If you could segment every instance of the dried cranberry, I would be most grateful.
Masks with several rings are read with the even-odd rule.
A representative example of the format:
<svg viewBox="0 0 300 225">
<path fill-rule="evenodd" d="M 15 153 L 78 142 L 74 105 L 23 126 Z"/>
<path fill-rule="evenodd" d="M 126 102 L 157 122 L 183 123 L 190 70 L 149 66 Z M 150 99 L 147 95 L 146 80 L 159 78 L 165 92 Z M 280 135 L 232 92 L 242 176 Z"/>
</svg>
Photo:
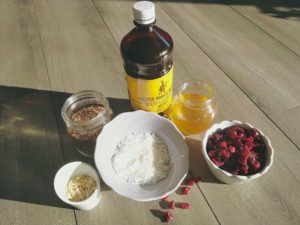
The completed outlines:
<svg viewBox="0 0 300 225">
<path fill-rule="evenodd" d="M 250 154 L 250 150 L 246 148 L 246 149 L 243 150 L 239 152 L 240 157 L 239 158 L 239 163 L 243 165 L 246 165 L 247 163 L 248 158 Z"/>
<path fill-rule="evenodd" d="M 226 150 L 224 148 L 221 152 L 222 157 L 226 159 L 228 159 L 230 157 L 230 153 Z"/>
<path fill-rule="evenodd" d="M 236 149 L 234 146 L 229 146 L 229 152 L 231 153 L 235 153 Z"/>
<path fill-rule="evenodd" d="M 183 209 L 190 209 L 190 204 L 188 203 L 180 203 L 179 207 Z"/>
<path fill-rule="evenodd" d="M 239 169 L 237 168 L 231 171 L 232 174 L 237 175 L 239 174 Z"/>
<path fill-rule="evenodd" d="M 186 180 L 186 185 L 191 186 L 192 186 L 196 183 L 195 179 L 191 178 L 190 178 Z"/>
<path fill-rule="evenodd" d="M 254 143 L 252 142 L 247 142 L 243 147 L 246 149 L 252 150 L 253 146 L 254 148 Z"/>
<path fill-rule="evenodd" d="M 215 158 L 213 158 L 211 159 L 214 164 L 219 167 L 223 166 L 224 164 L 224 162 L 219 161 Z"/>
<path fill-rule="evenodd" d="M 252 133 L 254 134 L 251 134 L 255 137 L 258 137 L 260 135 L 259 131 L 255 128 L 253 128 L 253 132 Z"/>
<path fill-rule="evenodd" d="M 220 134 L 216 133 L 212 135 L 212 140 L 213 138 L 214 142 L 216 142 L 220 140 L 222 136 Z"/>
<path fill-rule="evenodd" d="M 244 137 L 244 129 L 241 127 L 236 127 L 234 128 L 237 133 L 238 136 L 240 137 Z"/>
<path fill-rule="evenodd" d="M 251 153 L 248 158 L 248 164 L 249 162 L 252 166 L 256 161 L 256 157 L 254 157 Z"/>
<path fill-rule="evenodd" d="M 231 129 L 229 130 L 228 131 L 228 135 L 234 137 L 238 136 L 236 131 L 232 129 Z"/>
<path fill-rule="evenodd" d="M 213 147 L 213 143 L 211 139 L 209 141 L 208 139 L 207 146 L 208 149 L 212 149 Z"/>
<path fill-rule="evenodd" d="M 227 148 L 227 142 L 223 141 L 219 143 L 219 146 L 222 148 Z"/>
<path fill-rule="evenodd" d="M 243 174 L 246 174 L 244 175 L 248 174 L 248 170 L 249 168 L 247 164 L 245 164 L 241 166 L 241 171 L 242 169 Z"/>
<path fill-rule="evenodd" d="M 243 138 L 243 141 L 253 143 L 254 141 L 254 139 L 251 135 L 250 137 L 246 138 L 248 137 Z"/>
<path fill-rule="evenodd" d="M 211 158 L 215 157 L 218 152 L 218 150 L 216 149 L 214 150 L 212 150 L 208 152 L 209 157 Z"/>
<path fill-rule="evenodd" d="M 253 165 L 252 166 L 252 167 L 255 171 L 259 169 L 260 169 L 260 162 L 259 161 L 255 161 Z"/>
<path fill-rule="evenodd" d="M 175 209 L 175 203 L 173 199 L 171 202 L 170 200 L 170 207 L 171 209 Z"/>
<path fill-rule="evenodd" d="M 183 187 L 182 190 L 182 194 L 184 195 L 188 195 L 190 191 L 190 188 L 188 187 Z"/>
<path fill-rule="evenodd" d="M 171 212 L 170 211 L 166 211 L 165 216 L 165 220 L 166 222 L 170 222 L 173 218 L 173 216 Z"/>
</svg>

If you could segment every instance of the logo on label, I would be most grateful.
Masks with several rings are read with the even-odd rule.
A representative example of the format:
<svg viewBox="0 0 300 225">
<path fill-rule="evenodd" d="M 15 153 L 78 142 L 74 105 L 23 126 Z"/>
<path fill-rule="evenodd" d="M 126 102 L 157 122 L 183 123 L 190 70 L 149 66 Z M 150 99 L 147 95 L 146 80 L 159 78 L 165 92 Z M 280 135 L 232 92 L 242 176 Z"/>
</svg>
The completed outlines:
<svg viewBox="0 0 300 225">
<path fill-rule="evenodd" d="M 168 109 L 172 102 L 172 91 L 173 71 L 172 67 L 166 74 L 158 78 L 150 80 L 146 80 L 139 78 L 135 78 L 128 75 L 126 77 L 128 88 L 129 95 L 132 108 L 136 110 L 139 109 L 152 112 L 160 113 Z"/>
<path fill-rule="evenodd" d="M 161 84 L 159 90 L 159 95 L 160 95 L 166 92 L 167 82 L 166 82 L 163 80 L 161 80 Z"/>
</svg>

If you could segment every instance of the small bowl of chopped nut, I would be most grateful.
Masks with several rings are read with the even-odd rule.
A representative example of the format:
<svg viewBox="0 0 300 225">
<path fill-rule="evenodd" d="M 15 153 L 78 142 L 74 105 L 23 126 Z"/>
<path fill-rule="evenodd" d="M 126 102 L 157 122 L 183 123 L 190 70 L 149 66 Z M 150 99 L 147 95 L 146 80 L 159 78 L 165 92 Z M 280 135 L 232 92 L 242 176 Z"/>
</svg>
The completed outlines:
<svg viewBox="0 0 300 225">
<path fill-rule="evenodd" d="M 250 124 L 234 120 L 236 121 L 223 121 L 214 125 L 206 131 L 202 143 L 202 151 L 205 160 L 210 170 L 215 177 L 223 183 L 232 184 L 253 180 L 265 174 L 270 168 L 273 162 L 274 151 L 270 141 L 261 131 Z"/>
<path fill-rule="evenodd" d="M 119 194 L 128 198 L 138 201 L 150 201 L 160 199 L 176 190 L 182 182 L 188 172 L 189 166 L 189 151 L 185 142 L 185 138 L 171 121 L 154 113 L 147 112 L 139 110 L 138 111 L 123 113 L 114 118 L 112 121 L 105 125 L 97 140 L 95 154 L 95 164 L 104 182 Z"/>
<path fill-rule="evenodd" d="M 65 165 L 58 170 L 54 179 L 54 188 L 57 195 L 61 200 L 70 205 L 78 209 L 83 210 L 88 210 L 92 209 L 97 206 L 100 200 L 100 180 L 96 171 L 96 170 L 89 165 L 79 161 L 75 161 L 77 162 L 72 162 Z"/>
</svg>

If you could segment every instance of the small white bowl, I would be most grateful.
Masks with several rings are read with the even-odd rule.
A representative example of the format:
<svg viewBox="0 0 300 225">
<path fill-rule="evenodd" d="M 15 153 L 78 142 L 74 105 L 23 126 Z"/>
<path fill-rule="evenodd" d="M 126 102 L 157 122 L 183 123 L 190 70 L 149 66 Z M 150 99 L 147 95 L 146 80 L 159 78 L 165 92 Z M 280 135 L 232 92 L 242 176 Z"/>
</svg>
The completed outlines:
<svg viewBox="0 0 300 225">
<path fill-rule="evenodd" d="M 92 209 L 97 206 L 100 200 L 100 181 L 97 173 L 96 170 L 89 165 L 85 163 L 79 161 L 75 161 L 67 164 L 60 168 L 56 174 L 54 180 L 54 188 L 57 195 L 61 200 L 70 205 L 78 209 L 83 210 L 88 210 Z M 85 200 L 78 202 L 74 202 L 69 200 L 66 195 L 67 193 L 67 185 L 69 181 L 72 177 L 76 176 L 78 175 L 87 175 L 91 177 L 95 180 L 96 184 L 96 188 L 94 192 L 90 197 Z"/>
<path fill-rule="evenodd" d="M 267 172 L 270 168 L 273 162 L 274 151 L 269 139 L 264 135 L 262 131 L 256 128 L 260 133 L 266 145 L 266 161 L 263 169 L 257 173 L 252 175 L 247 176 L 245 175 L 235 175 L 221 169 L 214 164 L 210 159 L 207 153 L 206 147 L 207 145 L 208 138 L 214 133 L 219 130 L 222 130 L 228 127 L 234 126 L 238 126 L 246 128 L 253 128 L 255 127 L 248 123 L 243 123 L 239 121 L 235 120 L 233 121 L 223 121 L 219 123 L 215 124 L 209 129 L 206 132 L 203 139 L 202 144 L 202 150 L 204 157 L 205 160 L 212 174 L 219 180 L 224 183 L 230 184 L 239 183 L 247 181 L 252 180 L 261 176 Z"/>
<path fill-rule="evenodd" d="M 123 113 L 114 118 L 112 121 L 105 125 L 96 142 L 95 159 L 96 166 L 104 182 L 116 192 L 121 195 L 137 201 L 150 201 L 160 199 L 176 190 L 182 182 L 188 172 L 189 164 L 188 148 L 185 142 L 184 136 L 183 136 L 172 122 L 165 118 L 153 113 L 141 111 L 135 111 L 133 112 Z M 167 177 L 156 184 L 150 185 L 146 185 L 132 184 L 127 182 L 126 179 L 116 174 L 112 166 L 111 159 L 117 145 L 125 136 L 134 133 L 138 133 L 153 132 L 160 136 L 167 146 L 173 165 Z"/>
</svg>

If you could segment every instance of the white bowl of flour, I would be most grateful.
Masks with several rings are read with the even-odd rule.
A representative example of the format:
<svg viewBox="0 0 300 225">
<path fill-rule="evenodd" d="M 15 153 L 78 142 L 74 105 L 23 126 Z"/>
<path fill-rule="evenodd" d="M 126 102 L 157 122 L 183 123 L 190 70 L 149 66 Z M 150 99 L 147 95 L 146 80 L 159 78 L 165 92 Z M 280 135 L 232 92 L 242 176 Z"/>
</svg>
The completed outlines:
<svg viewBox="0 0 300 225">
<path fill-rule="evenodd" d="M 172 122 L 165 118 L 153 113 L 141 111 L 135 111 L 121 114 L 105 125 L 97 140 L 95 154 L 95 164 L 104 182 L 116 192 L 121 195 L 137 201 L 150 201 L 160 199 L 176 190 L 184 179 L 189 169 L 189 162 L 188 149 L 183 136 Z"/>
</svg>

